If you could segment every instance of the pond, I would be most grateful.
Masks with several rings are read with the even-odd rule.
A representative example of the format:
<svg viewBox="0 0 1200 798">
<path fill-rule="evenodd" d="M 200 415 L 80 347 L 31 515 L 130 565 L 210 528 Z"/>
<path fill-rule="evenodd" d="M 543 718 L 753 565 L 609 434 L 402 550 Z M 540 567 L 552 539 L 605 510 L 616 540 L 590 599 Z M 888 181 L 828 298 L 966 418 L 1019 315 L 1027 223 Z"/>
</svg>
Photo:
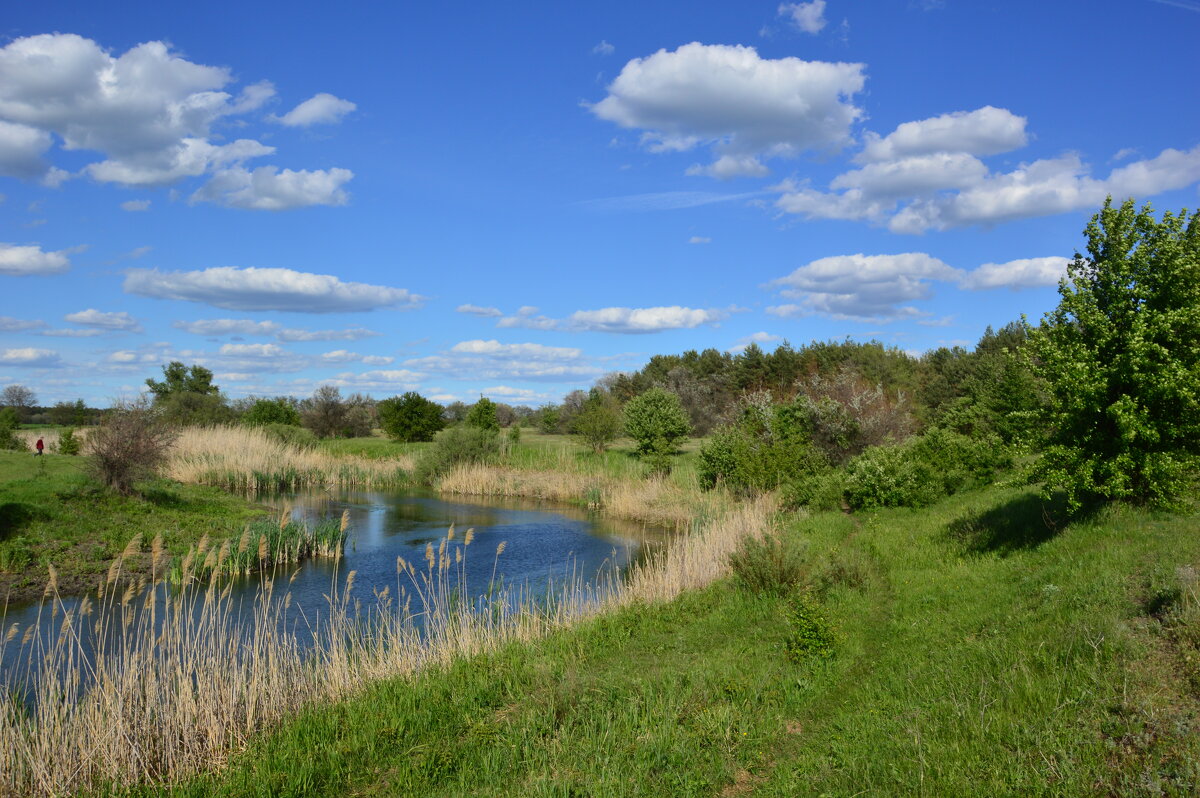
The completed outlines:
<svg viewBox="0 0 1200 798">
<path fill-rule="evenodd" d="M 668 541 L 668 531 L 604 518 L 583 509 L 518 500 L 445 498 L 431 493 L 346 490 L 276 496 L 260 500 L 307 522 L 348 514 L 349 524 L 343 558 L 313 558 L 275 575 L 278 583 L 286 578 L 289 606 L 284 622 L 297 636 L 300 646 L 313 645 L 302 633 L 311 619 L 327 615 L 331 596 L 343 593 L 348 573 L 355 572 L 352 599 L 360 600 L 367 611 L 379 611 L 376 597 L 386 589 L 395 598 L 404 586 L 411 596 L 413 580 L 398 573 L 397 557 L 414 565 L 419 579 L 427 567 L 426 553 L 431 545 L 435 552 L 453 524 L 456 548 L 466 556 L 454 563 L 451 581 L 462 596 L 476 598 L 501 587 L 516 588 L 530 596 L 545 595 L 550 588 L 572 582 L 584 586 L 601 586 Z M 60 637 L 62 614 L 77 611 L 84 597 L 65 597 L 53 611 L 40 603 L 8 607 L 2 622 L 5 631 L 18 624 L 18 633 L 0 643 L 0 683 L 12 685 L 36 673 L 48 642 Z M 87 639 L 92 629 L 109 629 L 107 636 L 123 634 L 125 614 L 142 612 L 150 590 L 122 609 L 119 601 L 100 602 L 88 617 L 88 623 L 77 625 L 80 653 L 89 660 L 96 643 Z M 253 607 L 263 588 L 263 576 L 254 574 L 226 582 L 232 607 Z M 470 546 L 462 547 L 468 530 L 472 530 Z M 239 613 L 236 609 L 229 616 L 236 624 Z M 26 635 L 31 627 L 42 634 Z"/>
</svg>

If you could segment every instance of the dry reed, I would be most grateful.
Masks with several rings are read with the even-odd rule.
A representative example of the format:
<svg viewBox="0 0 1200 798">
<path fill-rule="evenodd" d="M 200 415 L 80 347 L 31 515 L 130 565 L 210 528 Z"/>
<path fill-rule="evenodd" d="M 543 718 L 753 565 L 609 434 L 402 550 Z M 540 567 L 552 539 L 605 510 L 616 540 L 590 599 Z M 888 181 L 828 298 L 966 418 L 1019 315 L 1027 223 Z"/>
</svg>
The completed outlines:
<svg viewBox="0 0 1200 798">
<path fill-rule="evenodd" d="M 165 474 L 178 481 L 213 485 L 231 490 L 249 493 L 299 490 L 307 488 L 356 487 L 382 487 L 402 483 L 414 466 L 412 459 L 407 456 L 376 460 L 338 457 L 318 450 L 306 450 L 280 442 L 260 430 L 243 427 L 195 427 L 182 430 L 173 450 Z"/>
<path fill-rule="evenodd" d="M 625 575 L 593 588 L 575 582 L 563 586 L 548 600 L 536 602 L 502 589 L 472 601 L 457 600 L 474 531 L 429 546 L 425 570 L 398 558 L 396 592 L 380 591 L 375 596 L 380 610 L 361 617 L 351 599 L 352 572 L 340 591 L 331 591 L 327 613 L 302 633 L 315 635 L 316 645 L 306 650 L 296 629 L 284 634 L 290 580 L 264 578 L 250 617 L 234 624 L 235 603 L 216 581 L 172 591 L 153 587 L 140 604 L 112 591 L 95 606 L 67 607 L 52 588 L 42 609 L 61 617 L 56 631 L 34 623 L 24 633 L 26 665 L 37 664 L 28 705 L 16 698 L 0 704 L 0 793 L 59 795 L 114 785 L 169 782 L 196 772 L 218 768 L 256 732 L 309 704 L 337 700 L 375 680 L 413 672 L 425 666 L 489 650 L 512 640 L 531 640 L 551 630 L 631 603 L 664 601 L 725 575 L 728 556 L 745 538 L 763 535 L 774 521 L 773 505 L 764 500 L 742 505 L 676 539 L 664 551 Z M 97 650 L 89 652 L 82 642 L 81 627 L 96 623 Z M 0 666 L 4 666 L 7 644 L 21 630 L 11 629 L 0 643 Z M 118 579 L 125 555 L 114 568 Z M 504 543 L 493 556 L 503 557 Z"/>
</svg>

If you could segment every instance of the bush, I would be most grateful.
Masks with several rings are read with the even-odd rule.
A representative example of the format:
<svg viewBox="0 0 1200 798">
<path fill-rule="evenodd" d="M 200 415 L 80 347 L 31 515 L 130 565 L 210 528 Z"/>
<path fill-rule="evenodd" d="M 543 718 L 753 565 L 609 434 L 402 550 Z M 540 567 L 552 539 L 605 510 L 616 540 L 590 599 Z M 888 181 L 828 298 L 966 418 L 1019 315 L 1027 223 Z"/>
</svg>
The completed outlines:
<svg viewBox="0 0 1200 798">
<path fill-rule="evenodd" d="M 490 431 L 498 431 L 500 426 L 497 414 L 497 405 L 485 397 L 481 397 L 477 403 L 470 408 L 464 421 L 468 425 L 480 429 Z"/>
<path fill-rule="evenodd" d="M 945 429 L 933 428 L 924 435 L 897 446 L 871 448 L 853 460 L 847 468 L 846 499 L 853 508 L 888 507 L 917 507 L 926 506 L 966 488 L 990 482 L 998 470 L 1012 466 L 1012 456 L 996 437 L 973 439 Z"/>
<path fill-rule="evenodd" d="M 614 398 L 593 391 L 580 413 L 572 420 L 571 431 L 579 436 L 597 453 L 601 453 L 620 435 L 623 424 L 621 408 Z"/>
<path fill-rule="evenodd" d="M 773 405 L 768 394 L 758 394 L 747 399 L 736 424 L 727 426 L 714 433 L 701 449 L 699 457 L 699 479 L 702 489 L 710 489 L 719 483 L 735 493 L 746 495 L 776 489 L 828 468 L 824 457 L 810 444 L 804 420 L 793 405 Z"/>
<path fill-rule="evenodd" d="M 811 595 L 800 593 L 790 597 L 785 610 L 785 617 L 789 626 L 789 633 L 785 641 L 785 650 L 788 658 L 795 662 L 800 662 L 812 658 L 827 658 L 833 655 L 836 640 L 833 627 L 825 616 L 819 603 Z"/>
<path fill-rule="evenodd" d="M 652 388 L 633 399 L 625 407 L 624 412 L 626 433 L 636 442 L 638 453 L 644 455 L 655 453 L 668 456 L 690 432 L 691 428 L 687 415 L 682 407 L 678 396 L 660 388 Z"/>
<path fill-rule="evenodd" d="M 87 448 L 90 455 L 89 467 L 93 475 L 105 485 L 123 495 L 131 495 L 135 481 L 155 476 L 166 460 L 177 435 L 176 431 L 165 423 L 159 414 L 143 404 L 129 404 L 115 409 L 107 415 L 103 423 L 90 434 L 87 441 Z"/>
<path fill-rule="evenodd" d="M 285 445 L 304 450 L 315 448 L 317 441 L 316 436 L 308 429 L 288 424 L 267 424 L 260 428 L 263 433 Z"/>
<path fill-rule="evenodd" d="M 30 450 L 26 442 L 15 434 L 19 421 L 19 417 L 16 409 L 10 406 L 0 409 L 0 450 L 20 451 L 24 452 Z"/>
<path fill-rule="evenodd" d="M 430 441 L 446 425 L 443 416 L 444 408 L 439 404 L 423 397 L 415 392 L 407 392 L 401 396 L 389 398 L 378 403 L 377 407 L 382 428 L 387 435 L 398 442 Z"/>
<path fill-rule="evenodd" d="M 80 441 L 75 436 L 75 430 L 69 427 L 61 431 L 57 445 L 58 452 L 63 455 L 74 456 L 79 454 L 81 447 Z"/>
<path fill-rule="evenodd" d="M 805 574 L 805 560 L 801 553 L 776 538 L 753 539 L 749 537 L 730 557 L 729 562 L 736 581 L 741 587 L 756 594 L 767 595 L 786 595 L 803 581 Z"/>
<path fill-rule="evenodd" d="M 242 423 L 249 426 L 286 425 L 300 427 L 301 423 L 300 413 L 293 401 L 285 397 L 279 397 L 275 399 L 258 399 L 246 412 L 242 417 Z"/>
<path fill-rule="evenodd" d="M 782 494 L 783 504 L 789 508 L 808 507 L 813 510 L 831 510 L 841 508 L 845 499 L 846 485 L 846 474 L 844 470 L 831 468 L 815 468 L 807 473 L 802 474 L 783 487 Z"/>
<path fill-rule="evenodd" d="M 841 465 L 870 447 L 903 441 L 913 433 L 914 421 L 901 394 L 893 401 L 879 384 L 869 384 L 851 365 L 844 365 L 831 380 L 817 375 L 799 385 L 802 392 L 794 402 L 795 410 L 807 427 L 810 440 L 833 465 Z"/>
<path fill-rule="evenodd" d="M 414 476 L 419 483 L 433 485 L 437 479 L 458 465 L 491 462 L 500 452 L 499 432 L 465 424 L 446 429 L 436 437 L 431 447 L 424 452 L 416 465 Z"/>
</svg>

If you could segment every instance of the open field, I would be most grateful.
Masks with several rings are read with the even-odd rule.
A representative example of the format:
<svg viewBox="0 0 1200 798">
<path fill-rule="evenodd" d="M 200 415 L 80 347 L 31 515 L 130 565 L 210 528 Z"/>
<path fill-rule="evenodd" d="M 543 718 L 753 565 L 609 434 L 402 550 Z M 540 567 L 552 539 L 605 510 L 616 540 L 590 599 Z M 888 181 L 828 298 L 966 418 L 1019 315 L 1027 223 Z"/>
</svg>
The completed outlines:
<svg viewBox="0 0 1200 798">
<path fill-rule="evenodd" d="M 730 579 L 664 604 L 636 604 L 537 641 L 465 657 L 410 677 L 389 679 L 332 706 L 311 707 L 270 734 L 255 738 L 224 772 L 163 791 L 178 796 L 359 795 L 638 795 L 1192 795 L 1200 777 L 1197 688 L 1200 683 L 1200 600 L 1198 519 L 1116 508 L 1067 524 L 1025 488 L 995 487 L 963 494 L 924 510 L 892 510 L 854 516 L 831 513 L 788 522 L 783 541 L 802 561 L 802 581 L 819 613 L 834 625 L 832 656 L 789 658 L 784 652 L 799 630 L 787 596 L 753 593 Z"/>
</svg>

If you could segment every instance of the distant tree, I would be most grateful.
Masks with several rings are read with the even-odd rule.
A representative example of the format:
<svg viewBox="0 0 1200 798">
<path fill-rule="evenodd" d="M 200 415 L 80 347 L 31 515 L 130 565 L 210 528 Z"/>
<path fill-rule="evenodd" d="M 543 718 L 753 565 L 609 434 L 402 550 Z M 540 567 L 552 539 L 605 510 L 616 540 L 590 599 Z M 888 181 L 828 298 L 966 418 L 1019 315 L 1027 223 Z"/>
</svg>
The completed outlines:
<svg viewBox="0 0 1200 798">
<path fill-rule="evenodd" d="M 212 424 L 228 423 L 234 420 L 234 414 L 221 394 L 218 386 L 212 382 L 214 376 L 211 370 L 199 365 L 187 366 L 177 360 L 162 367 L 164 378 L 161 382 L 148 377 L 145 382 L 154 398 L 154 402 L 160 420 L 179 425 Z"/>
<path fill-rule="evenodd" d="M 369 437 L 378 423 L 378 415 L 375 401 L 365 394 L 355 393 L 346 398 L 346 412 L 342 428 L 339 434 L 344 437 Z"/>
<path fill-rule="evenodd" d="M 622 432 L 623 420 L 620 404 L 610 395 L 597 389 L 593 389 L 583 408 L 573 421 L 572 432 L 578 435 L 597 453 L 603 452 Z"/>
<path fill-rule="evenodd" d="M 51 423 L 60 426 L 81 426 L 87 422 L 87 409 L 82 398 L 72 402 L 63 401 L 56 403 L 49 411 L 49 416 Z"/>
<path fill-rule="evenodd" d="M 22 439 L 15 434 L 19 423 L 19 416 L 15 407 L 5 406 L 0 411 L 0 450 L 27 451 L 28 447 Z"/>
<path fill-rule="evenodd" d="M 500 426 L 497 418 L 496 405 L 490 399 L 481 396 L 478 402 L 472 406 L 465 419 L 466 424 L 480 429 L 498 431 Z"/>
<path fill-rule="evenodd" d="M 88 436 L 86 446 L 90 456 L 89 467 L 93 475 L 110 488 L 124 495 L 132 493 L 136 481 L 156 475 L 166 461 L 178 432 L 166 423 L 157 409 L 141 402 L 120 405 L 107 414 L 101 425 Z"/>
<path fill-rule="evenodd" d="M 189 367 L 178 361 L 173 361 L 162 367 L 164 378 L 161 382 L 149 378 L 145 381 L 156 400 L 161 399 L 173 394 L 186 393 L 194 393 L 204 395 L 219 395 L 219 388 L 212 383 L 214 372 L 202 366 L 196 365 Z"/>
<path fill-rule="evenodd" d="M 311 398 L 304 400 L 301 404 L 301 415 L 303 426 L 309 429 L 319 438 L 337 437 L 345 427 L 347 408 L 338 388 L 332 385 L 323 385 L 316 389 Z"/>
<path fill-rule="evenodd" d="M 1033 371 L 1048 385 L 1049 440 L 1034 471 L 1048 490 L 1063 489 L 1074 508 L 1087 496 L 1152 504 L 1172 504 L 1184 494 L 1200 459 L 1200 243 L 1200 213 L 1165 214 L 1158 222 L 1147 204 L 1139 212 L 1132 199 L 1115 208 L 1110 198 L 1085 228 L 1088 256 L 1077 253 L 1059 287 L 1060 303 L 1031 333 L 1026 349 Z"/>
<path fill-rule="evenodd" d="M 12 384 L 4 388 L 0 395 L 0 405 L 15 408 L 19 419 L 23 422 L 27 420 L 37 401 L 35 393 L 25 386 L 18 384 Z"/>
<path fill-rule="evenodd" d="M 687 416 L 680 403 L 678 396 L 660 388 L 652 388 L 626 404 L 624 411 L 626 433 L 636 442 L 639 455 L 668 455 L 690 432 L 691 428 Z"/>
<path fill-rule="evenodd" d="M 423 397 L 415 392 L 408 392 L 400 396 L 389 398 L 378 403 L 377 407 L 382 428 L 389 437 L 401 442 L 428 441 L 432 440 L 434 435 L 444 427 L 446 422 L 443 417 L 444 408 L 439 404 Z"/>
<path fill-rule="evenodd" d="M 294 400 L 288 397 L 278 397 L 274 399 L 258 399 L 246 410 L 241 419 L 242 423 L 248 426 L 263 426 L 271 424 L 282 424 L 294 426 L 301 426 L 301 416 Z"/>
<path fill-rule="evenodd" d="M 455 401 L 446 406 L 443 415 L 446 420 L 449 424 L 456 424 L 462 422 L 466 419 L 469 408 L 466 404 L 460 401 Z"/>
<path fill-rule="evenodd" d="M 547 404 L 538 410 L 537 424 L 538 428 L 545 434 L 552 434 L 558 431 L 560 420 L 560 415 L 557 407 L 552 404 Z"/>
<path fill-rule="evenodd" d="M 75 435 L 75 431 L 73 427 L 68 427 L 61 431 L 57 446 L 59 453 L 64 455 L 75 456 L 79 454 L 81 449 L 81 442 Z"/>
</svg>

